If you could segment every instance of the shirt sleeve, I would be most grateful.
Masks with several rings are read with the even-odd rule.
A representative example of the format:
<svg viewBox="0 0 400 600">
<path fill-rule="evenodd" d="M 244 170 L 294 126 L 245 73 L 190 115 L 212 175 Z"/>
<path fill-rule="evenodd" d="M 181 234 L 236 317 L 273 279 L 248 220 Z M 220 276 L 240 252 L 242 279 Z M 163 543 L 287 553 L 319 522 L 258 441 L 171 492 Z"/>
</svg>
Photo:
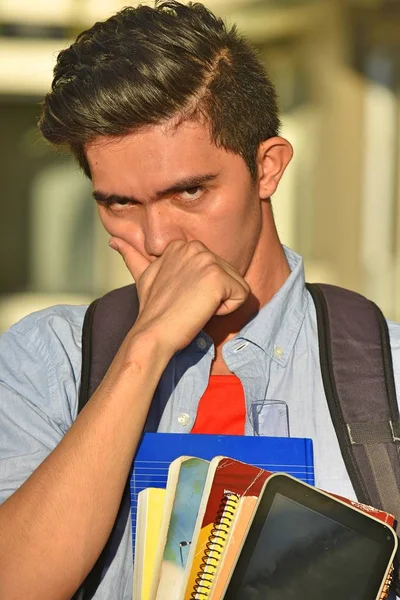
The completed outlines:
<svg viewBox="0 0 400 600">
<path fill-rule="evenodd" d="M 7 331 L 0 339 L 0 503 L 4 502 L 31 474 L 57 445 L 69 428 L 76 416 L 80 379 L 81 345 L 81 333 L 85 307 L 55 307 L 31 315 Z"/>
</svg>

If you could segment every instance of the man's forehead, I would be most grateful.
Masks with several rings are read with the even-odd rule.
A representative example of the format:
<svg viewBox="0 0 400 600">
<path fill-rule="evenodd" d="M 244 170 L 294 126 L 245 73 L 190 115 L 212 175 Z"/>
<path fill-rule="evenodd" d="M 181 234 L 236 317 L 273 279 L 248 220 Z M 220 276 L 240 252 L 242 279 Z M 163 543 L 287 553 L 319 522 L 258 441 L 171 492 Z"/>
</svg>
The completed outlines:
<svg viewBox="0 0 400 600">
<path fill-rule="evenodd" d="M 105 151 L 120 151 L 125 152 L 135 146 L 140 146 L 144 143 L 154 144 L 155 143 L 181 143 L 186 140 L 189 143 L 203 143 L 208 144 L 217 148 L 211 138 L 209 127 L 207 123 L 192 119 L 184 120 L 171 119 L 162 123 L 147 125 L 133 130 L 124 134 L 116 136 L 100 136 L 88 143 L 85 147 L 86 154 L 94 156 Z"/>
<path fill-rule="evenodd" d="M 156 125 L 118 137 L 110 137 L 98 139 L 88 145 L 86 153 L 94 189 L 99 191 L 125 194 L 130 187 L 134 196 L 143 191 L 145 195 L 153 196 L 157 191 L 173 187 L 177 182 L 206 174 L 222 172 L 227 161 L 232 161 L 223 148 L 218 148 L 211 140 L 207 128 L 192 122 L 184 122 L 174 130 L 170 124 Z"/>
</svg>

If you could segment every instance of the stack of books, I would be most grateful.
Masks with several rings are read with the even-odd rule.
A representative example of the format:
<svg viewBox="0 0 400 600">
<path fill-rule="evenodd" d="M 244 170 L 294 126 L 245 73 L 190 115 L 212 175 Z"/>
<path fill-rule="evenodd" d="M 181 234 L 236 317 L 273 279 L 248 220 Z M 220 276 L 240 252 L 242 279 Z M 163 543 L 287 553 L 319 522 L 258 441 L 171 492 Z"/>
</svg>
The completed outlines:
<svg viewBox="0 0 400 600">
<path fill-rule="evenodd" d="M 398 541 L 392 529 L 393 516 L 313 489 L 314 479 L 312 443 L 310 439 L 166 434 L 145 434 L 137 454 L 131 478 L 132 529 L 134 561 L 133 600 L 204 600 L 208 599 L 267 600 L 314 597 L 310 590 L 320 578 L 337 577 L 339 571 L 347 570 L 344 579 L 348 596 L 342 595 L 342 587 L 332 586 L 332 595 L 327 594 L 325 587 L 315 590 L 315 597 L 372 600 L 385 597 L 389 587 L 392 561 Z M 357 585 L 364 572 L 368 575 L 367 591 L 352 596 L 351 585 Z M 312 558 L 315 573 L 311 574 L 305 558 L 307 552 Z M 280 562 L 285 565 L 285 583 L 279 582 Z M 328 559 L 330 572 L 320 559 L 321 549 Z"/>
</svg>

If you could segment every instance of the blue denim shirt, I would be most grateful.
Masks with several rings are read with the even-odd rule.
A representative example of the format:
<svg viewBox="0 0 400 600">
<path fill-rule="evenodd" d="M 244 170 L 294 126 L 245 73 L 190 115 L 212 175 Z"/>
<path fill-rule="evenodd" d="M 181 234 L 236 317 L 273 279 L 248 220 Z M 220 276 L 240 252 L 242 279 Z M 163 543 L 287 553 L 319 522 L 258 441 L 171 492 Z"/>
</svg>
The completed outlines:
<svg viewBox="0 0 400 600">
<path fill-rule="evenodd" d="M 316 483 L 318 487 L 352 498 L 355 494 L 345 468 L 329 413 L 320 372 L 316 316 L 313 302 L 305 287 L 302 259 L 289 249 L 285 249 L 292 273 L 279 291 L 239 333 L 223 346 L 223 357 L 229 369 L 239 377 L 244 388 L 247 411 L 245 435 L 253 435 L 252 404 L 261 400 L 282 400 L 288 405 L 290 435 L 313 438 Z M 85 306 L 58 306 L 30 315 L 14 326 L 0 338 L 0 503 L 13 493 L 60 441 L 76 417 L 80 382 L 81 356 L 81 337 Z M 174 356 L 164 373 L 157 388 L 149 418 L 159 422 L 159 432 L 189 432 L 195 420 L 198 403 L 207 386 L 214 350 L 212 340 L 202 331 L 188 347 Z M 122 599 L 130 600 L 132 596 L 131 532 L 128 522 L 122 544 L 96 595 L 96 600 Z M 400 397 L 400 325 L 389 323 L 397 396 Z M 263 435 L 278 435 L 282 433 L 282 421 L 278 415 L 264 423 L 262 430 Z"/>
</svg>

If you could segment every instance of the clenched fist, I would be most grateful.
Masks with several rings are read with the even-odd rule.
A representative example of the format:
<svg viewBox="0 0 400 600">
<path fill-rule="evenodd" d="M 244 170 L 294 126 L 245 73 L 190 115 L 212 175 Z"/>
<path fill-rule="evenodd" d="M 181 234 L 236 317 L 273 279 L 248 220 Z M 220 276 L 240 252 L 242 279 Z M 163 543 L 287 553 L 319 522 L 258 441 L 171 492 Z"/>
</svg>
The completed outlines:
<svg viewBox="0 0 400 600">
<path fill-rule="evenodd" d="M 201 241 L 171 241 L 162 256 L 151 262 L 143 256 L 128 243 L 118 238 L 111 238 L 110 245 L 119 251 L 136 282 L 140 306 L 139 314 L 133 329 L 137 331 L 150 331 L 155 333 L 160 341 L 173 354 L 189 344 L 210 319 L 213 315 L 225 315 L 234 311 L 246 301 L 250 291 L 248 284 L 229 264 L 214 254 Z"/>
</svg>

